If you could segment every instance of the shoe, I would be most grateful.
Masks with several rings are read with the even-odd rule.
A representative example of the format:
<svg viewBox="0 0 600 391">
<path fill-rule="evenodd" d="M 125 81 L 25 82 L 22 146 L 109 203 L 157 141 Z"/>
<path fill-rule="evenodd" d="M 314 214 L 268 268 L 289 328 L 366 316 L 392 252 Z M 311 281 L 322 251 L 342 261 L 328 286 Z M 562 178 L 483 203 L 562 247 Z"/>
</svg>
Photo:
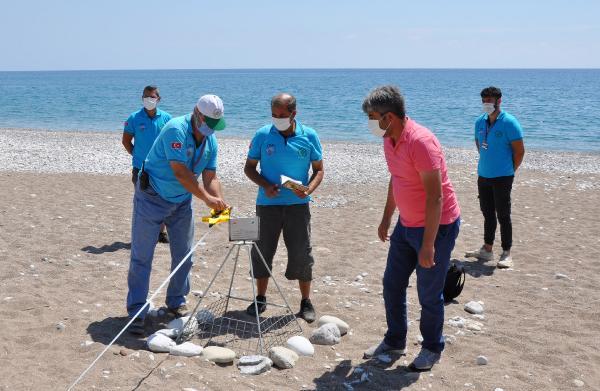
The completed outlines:
<svg viewBox="0 0 600 391">
<path fill-rule="evenodd" d="M 513 267 L 513 261 L 509 251 L 503 251 L 496 266 L 501 269 L 509 268 Z"/>
<path fill-rule="evenodd" d="M 258 295 L 257 295 L 255 300 L 257 304 L 258 310 L 259 315 L 266 311 L 267 307 L 266 300 L 266 296 Z M 256 316 L 256 310 L 254 302 L 253 302 L 247 307 L 246 312 L 247 314 L 252 316 Z"/>
<path fill-rule="evenodd" d="M 478 259 L 485 261 L 492 261 L 493 259 L 493 251 L 487 251 L 483 245 L 479 250 L 472 251 L 468 252 L 465 253 L 465 257 L 477 258 Z"/>
<path fill-rule="evenodd" d="M 439 361 L 442 354 L 433 352 L 425 348 L 422 348 L 418 355 L 410 365 L 409 368 L 415 371 L 426 371 L 432 369 L 433 365 Z"/>
<path fill-rule="evenodd" d="M 382 354 L 402 355 L 406 354 L 406 348 L 395 348 L 389 345 L 382 341 L 380 344 L 372 346 L 365 351 L 363 357 L 365 359 L 373 358 Z"/>
<path fill-rule="evenodd" d="M 167 244 L 169 243 L 169 239 L 168 234 L 166 231 L 161 231 L 159 234 L 158 239 L 158 243 L 163 243 Z"/>
<path fill-rule="evenodd" d="M 300 311 L 297 316 L 303 319 L 308 323 L 311 323 L 315 321 L 316 316 L 314 308 L 310 300 L 311 299 L 302 299 L 301 302 Z"/>
<path fill-rule="evenodd" d="M 182 305 L 176 308 L 168 308 L 169 313 L 170 313 L 176 317 L 174 318 L 179 318 L 190 315 L 190 311 L 185 303 Z"/>
<path fill-rule="evenodd" d="M 140 318 L 136 318 L 131 324 L 129 327 L 129 333 L 130 333 L 137 336 L 141 336 L 143 337 L 145 333 L 144 321 L 145 320 Z"/>
</svg>

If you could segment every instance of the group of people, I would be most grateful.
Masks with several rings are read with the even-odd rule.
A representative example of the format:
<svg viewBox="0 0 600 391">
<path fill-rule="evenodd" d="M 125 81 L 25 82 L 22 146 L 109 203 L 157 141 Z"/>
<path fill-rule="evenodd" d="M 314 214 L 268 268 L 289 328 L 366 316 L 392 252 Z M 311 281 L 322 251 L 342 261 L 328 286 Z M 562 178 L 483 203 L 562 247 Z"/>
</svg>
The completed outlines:
<svg viewBox="0 0 600 391">
<path fill-rule="evenodd" d="M 383 340 L 365 351 L 365 359 L 387 353 L 405 354 L 408 323 L 406 293 L 410 276 L 416 269 L 418 298 L 421 305 L 420 330 L 423 337 L 422 349 L 410 366 L 416 370 L 428 370 L 439 360 L 444 347 L 443 329 L 444 317 L 443 287 L 460 225 L 460 207 L 448 174 L 444 155 L 439 141 L 431 131 L 407 116 L 403 97 L 397 87 L 389 85 L 376 88 L 365 98 L 362 108 L 368 118 L 368 128 L 375 135 L 383 138 L 383 149 L 390 176 L 383 216 L 377 232 L 380 240 L 390 242 L 387 263 L 383 279 L 383 291 L 388 329 Z M 131 257 L 128 278 L 127 312 L 131 318 L 146 304 L 154 249 L 157 242 L 170 243 L 172 271 L 191 249 L 194 233 L 194 222 L 191 204 L 193 195 L 217 211 L 228 208 L 217 172 L 218 143 L 214 132 L 226 128 L 223 101 L 217 95 L 203 95 L 189 114 L 174 118 L 157 108 L 160 98 L 158 87 L 147 85 L 142 94 L 143 107 L 129 117 L 124 126 L 123 145 L 132 156 L 132 178 L 135 188 L 133 205 Z M 323 153 L 317 132 L 297 120 L 297 101 L 290 93 L 280 93 L 271 99 L 272 122 L 257 130 L 250 144 L 244 169 L 246 176 L 258 186 L 256 213 L 261 220 L 260 238 L 257 244 L 267 263 L 268 271 L 255 250 L 251 254 L 258 295 L 245 311 L 254 316 L 267 310 L 267 290 L 271 267 L 281 233 L 288 251 L 286 279 L 298 280 L 301 296 L 299 317 L 311 324 L 317 315 L 310 299 L 313 264 L 311 233 L 310 196 L 319 187 L 324 175 Z M 502 252 L 497 263 L 498 268 L 513 266 L 510 251 L 512 245 L 511 206 L 510 196 L 514 175 L 523 160 L 524 150 L 522 129 L 516 118 L 501 109 L 501 91 L 493 86 L 480 91 L 484 113 L 476 120 L 474 138 L 480 156 L 478 166 L 478 189 L 480 206 L 484 219 L 484 245 L 479 249 L 465 255 L 491 262 L 496 226 L 500 223 Z M 192 265 L 191 256 L 168 283 L 166 302 L 169 312 L 178 318 L 187 314 L 186 297 L 190 290 L 189 275 Z M 130 325 L 130 332 L 143 336 L 146 310 Z M 302 190 L 282 187 L 281 175 L 297 180 L 305 186 Z M 399 218 L 389 236 L 395 211 L 399 211 Z"/>
</svg>

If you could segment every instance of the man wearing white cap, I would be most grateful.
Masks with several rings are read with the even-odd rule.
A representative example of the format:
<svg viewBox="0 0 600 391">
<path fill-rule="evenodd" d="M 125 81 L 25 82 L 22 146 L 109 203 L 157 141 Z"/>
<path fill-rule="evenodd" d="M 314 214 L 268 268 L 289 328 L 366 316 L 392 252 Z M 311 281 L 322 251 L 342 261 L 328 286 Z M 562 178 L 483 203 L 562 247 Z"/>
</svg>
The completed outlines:
<svg viewBox="0 0 600 391">
<path fill-rule="evenodd" d="M 204 95 L 198 101 L 191 114 L 172 119 L 163 128 L 153 145 L 144 163 L 135 191 L 132 224 L 132 241 L 130 266 L 128 276 L 127 310 L 130 317 L 136 314 L 145 303 L 147 298 L 152 261 L 158 233 L 162 222 L 166 224 L 169 237 L 172 262 L 172 271 L 191 249 L 194 233 L 194 222 L 192 210 L 192 195 L 196 196 L 209 207 L 218 210 L 224 210 L 228 205 L 223 201 L 222 188 L 216 174 L 218 145 L 213 131 L 225 129 L 223 101 L 216 95 Z M 170 312 L 177 317 L 184 316 L 187 312 L 185 296 L 190 292 L 189 274 L 192 264 L 191 256 L 171 279 L 167 290 L 166 305 Z M 130 331 L 135 334 L 143 335 L 145 311 L 130 325 Z"/>
</svg>

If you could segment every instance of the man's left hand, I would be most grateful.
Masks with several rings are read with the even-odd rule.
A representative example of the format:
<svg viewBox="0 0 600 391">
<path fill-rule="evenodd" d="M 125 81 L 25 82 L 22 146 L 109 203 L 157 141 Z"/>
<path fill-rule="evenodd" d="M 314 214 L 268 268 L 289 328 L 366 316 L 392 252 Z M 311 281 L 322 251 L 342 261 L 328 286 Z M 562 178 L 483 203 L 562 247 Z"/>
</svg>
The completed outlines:
<svg viewBox="0 0 600 391">
<path fill-rule="evenodd" d="M 309 196 L 309 194 L 308 193 L 297 189 L 293 189 L 294 192 L 296 196 L 302 199 L 303 199 Z"/>
<path fill-rule="evenodd" d="M 435 264 L 434 255 L 435 255 L 435 251 L 433 246 L 422 246 L 419 252 L 418 257 L 418 261 L 420 266 L 424 268 L 431 268 L 436 265 Z"/>
</svg>

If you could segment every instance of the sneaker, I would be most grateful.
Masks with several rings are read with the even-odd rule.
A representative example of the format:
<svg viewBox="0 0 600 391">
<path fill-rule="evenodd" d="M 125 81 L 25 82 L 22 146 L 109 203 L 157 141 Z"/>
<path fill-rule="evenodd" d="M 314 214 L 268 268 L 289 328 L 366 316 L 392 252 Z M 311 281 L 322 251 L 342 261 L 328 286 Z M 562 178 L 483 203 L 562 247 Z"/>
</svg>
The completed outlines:
<svg viewBox="0 0 600 391">
<path fill-rule="evenodd" d="M 487 251 L 483 245 L 479 250 L 472 251 L 468 252 L 465 253 L 465 257 L 477 258 L 478 259 L 485 261 L 492 261 L 493 259 L 493 251 Z"/>
<path fill-rule="evenodd" d="M 170 313 L 176 317 L 174 318 L 179 318 L 190 315 L 190 311 L 185 303 L 182 305 L 176 308 L 168 308 L 169 313 Z"/>
<path fill-rule="evenodd" d="M 158 242 L 168 244 L 169 242 L 168 233 L 165 231 L 161 231 L 159 234 L 158 238 Z"/>
<path fill-rule="evenodd" d="M 266 300 L 266 296 L 258 295 L 257 294 L 255 301 L 257 303 L 258 311 L 259 315 L 266 311 L 267 307 Z M 247 307 L 246 312 L 247 314 L 252 316 L 256 316 L 256 310 L 254 302 L 253 302 Z"/>
<path fill-rule="evenodd" d="M 298 315 L 300 318 L 304 319 L 307 323 L 311 323 L 315 321 L 316 314 L 313 306 L 310 300 L 311 299 L 302 299 L 301 302 L 300 311 Z"/>
<path fill-rule="evenodd" d="M 363 357 L 367 359 L 378 356 L 382 354 L 387 354 L 402 355 L 406 354 L 406 350 L 404 347 L 403 349 L 399 348 L 395 348 L 389 345 L 382 341 L 380 344 L 372 346 L 365 351 Z"/>
<path fill-rule="evenodd" d="M 136 318 L 131 324 L 129 327 L 129 332 L 134 335 L 143 337 L 145 332 L 144 321 L 144 319 L 138 318 Z"/>
<path fill-rule="evenodd" d="M 441 354 L 433 352 L 425 348 L 422 348 L 418 355 L 410 365 L 409 368 L 416 371 L 426 371 L 431 369 L 435 363 L 436 363 L 440 360 Z"/>
<path fill-rule="evenodd" d="M 496 266 L 498 267 L 496 268 L 511 268 L 513 265 L 513 261 L 509 251 L 503 251 Z"/>
</svg>

